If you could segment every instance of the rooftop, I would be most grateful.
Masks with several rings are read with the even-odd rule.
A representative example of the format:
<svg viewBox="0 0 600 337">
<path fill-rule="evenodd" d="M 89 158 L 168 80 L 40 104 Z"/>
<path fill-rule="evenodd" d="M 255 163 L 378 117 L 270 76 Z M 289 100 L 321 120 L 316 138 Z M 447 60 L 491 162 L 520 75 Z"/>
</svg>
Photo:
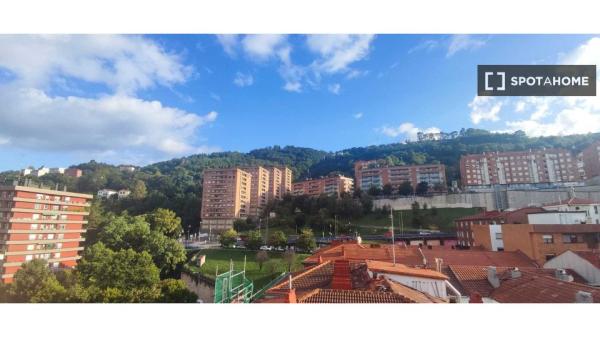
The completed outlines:
<svg viewBox="0 0 600 337">
<path fill-rule="evenodd" d="M 386 303 L 440 303 L 445 301 L 389 279 L 383 276 L 373 277 L 369 275 L 367 262 L 363 262 L 344 260 L 330 260 L 308 268 L 301 272 L 292 274 L 289 278 L 268 289 L 263 298 L 258 301 L 264 303 Z"/>
<path fill-rule="evenodd" d="M 587 251 L 573 251 L 574 254 L 576 254 L 582 258 L 586 260 L 596 267 L 600 269 L 600 252 L 596 251 L 597 252 Z"/>
<path fill-rule="evenodd" d="M 505 280 L 501 282 L 500 286 L 491 292 L 490 297 L 498 302 L 505 303 L 574 303 L 577 292 L 585 292 L 591 294 L 594 303 L 600 303 L 600 289 L 574 282 L 570 282 L 562 281 L 553 277 L 524 272 L 521 277 Z"/>
</svg>

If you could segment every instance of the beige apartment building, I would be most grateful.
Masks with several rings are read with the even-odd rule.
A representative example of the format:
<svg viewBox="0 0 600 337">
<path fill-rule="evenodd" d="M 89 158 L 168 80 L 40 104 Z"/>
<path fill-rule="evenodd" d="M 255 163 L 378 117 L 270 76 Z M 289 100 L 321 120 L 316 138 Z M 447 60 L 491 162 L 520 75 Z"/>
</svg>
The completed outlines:
<svg viewBox="0 0 600 337">
<path fill-rule="evenodd" d="M 291 192 L 292 171 L 286 167 L 267 167 L 258 166 L 254 167 L 217 169 L 209 169 L 204 171 L 201 213 L 201 231 L 222 231 L 233 227 L 235 219 L 244 219 L 250 217 L 260 217 L 269 200 L 280 199 L 285 194 Z"/>
<path fill-rule="evenodd" d="M 354 183 L 352 178 L 347 177 L 340 175 L 332 175 L 327 177 L 316 179 L 308 179 L 303 181 L 297 182 L 293 184 L 293 195 L 297 196 L 301 195 L 316 196 L 323 194 L 339 197 L 344 193 L 352 193 L 354 188 Z"/>
<path fill-rule="evenodd" d="M 222 231 L 231 228 L 235 219 L 246 218 L 250 215 L 252 179 L 252 174 L 238 168 L 229 168 L 227 169 L 208 169 L 204 171 L 203 180 L 203 187 L 201 211 L 201 230 Z"/>
<path fill-rule="evenodd" d="M 250 200 L 250 207 L 249 216 L 254 217 L 260 217 L 269 200 L 269 196 L 270 170 L 267 169 L 261 166 L 245 168 L 242 169 L 247 172 L 252 176 Z"/>
</svg>

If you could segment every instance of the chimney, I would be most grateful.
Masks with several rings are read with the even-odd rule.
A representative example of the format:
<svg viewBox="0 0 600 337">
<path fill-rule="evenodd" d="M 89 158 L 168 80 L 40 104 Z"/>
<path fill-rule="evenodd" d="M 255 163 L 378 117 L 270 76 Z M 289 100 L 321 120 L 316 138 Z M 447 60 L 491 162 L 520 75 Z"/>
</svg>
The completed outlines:
<svg viewBox="0 0 600 337">
<path fill-rule="evenodd" d="M 483 303 L 483 300 L 481 295 L 477 292 L 472 292 L 469 298 L 469 303 Z"/>
<path fill-rule="evenodd" d="M 591 292 L 579 291 L 575 294 L 575 303 L 593 303 L 593 298 Z"/>
<path fill-rule="evenodd" d="M 492 266 L 490 266 L 487 268 L 488 276 L 488 281 L 494 288 L 498 288 L 500 285 L 500 280 L 497 274 L 497 272 L 496 267 Z"/>
<path fill-rule="evenodd" d="M 436 270 L 436 271 L 441 273 L 442 271 L 443 259 L 439 258 L 435 258 Z"/>
<path fill-rule="evenodd" d="M 348 260 L 336 260 L 334 263 L 333 277 L 331 285 L 331 289 L 339 289 L 352 290 L 352 284 L 350 270 L 350 264 Z"/>
<path fill-rule="evenodd" d="M 360 244 L 358 245 L 362 244 L 362 238 L 359 236 L 356 237 L 357 244 Z"/>
<path fill-rule="evenodd" d="M 555 272 L 555 278 L 565 282 L 571 282 L 574 280 L 573 276 L 569 275 L 566 271 L 565 269 L 556 269 Z"/>
<path fill-rule="evenodd" d="M 511 270 L 511 279 L 516 279 L 522 276 L 522 274 L 520 270 L 516 267 L 512 269 Z"/>
<path fill-rule="evenodd" d="M 319 255 L 318 262 L 318 264 L 322 264 L 323 263 L 323 259 L 321 255 Z"/>
</svg>

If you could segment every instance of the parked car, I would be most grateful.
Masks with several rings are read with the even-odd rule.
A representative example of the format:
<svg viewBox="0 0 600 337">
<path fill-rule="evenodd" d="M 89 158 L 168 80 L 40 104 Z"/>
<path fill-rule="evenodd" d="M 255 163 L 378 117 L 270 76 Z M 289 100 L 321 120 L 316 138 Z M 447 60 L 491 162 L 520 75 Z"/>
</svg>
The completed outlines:
<svg viewBox="0 0 600 337">
<path fill-rule="evenodd" d="M 271 251 L 273 250 L 273 247 L 271 246 L 266 246 L 264 245 L 260 247 L 260 250 Z"/>
</svg>

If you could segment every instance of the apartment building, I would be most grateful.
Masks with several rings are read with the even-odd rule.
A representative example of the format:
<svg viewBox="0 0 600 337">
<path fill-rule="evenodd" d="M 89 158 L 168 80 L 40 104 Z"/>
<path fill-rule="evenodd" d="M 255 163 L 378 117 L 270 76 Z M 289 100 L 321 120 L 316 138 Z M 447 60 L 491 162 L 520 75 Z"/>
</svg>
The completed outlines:
<svg viewBox="0 0 600 337">
<path fill-rule="evenodd" d="M 600 240 L 600 226 L 595 224 L 571 224 L 567 225 L 551 224 L 504 224 L 502 227 L 502 235 L 505 251 L 521 251 L 540 265 L 560 254 L 568 250 L 575 251 L 592 251 L 599 248 L 598 243 Z"/>
<path fill-rule="evenodd" d="M 283 179 L 283 173 L 280 168 L 276 167 L 269 167 L 269 190 L 268 199 L 281 199 L 283 195 L 282 193 Z"/>
<path fill-rule="evenodd" d="M 600 141 L 596 141 L 583 150 L 582 155 L 586 176 L 588 179 L 593 178 L 600 176 Z"/>
<path fill-rule="evenodd" d="M 354 166 L 355 170 L 355 185 L 362 190 L 367 190 L 373 186 L 380 188 L 389 183 L 395 190 L 404 182 L 410 182 L 414 191 L 419 183 L 426 182 L 431 189 L 438 186 L 446 190 L 446 183 L 445 166 L 440 164 L 402 166 L 388 166 L 387 164 L 373 160 L 368 161 L 357 161 Z"/>
<path fill-rule="evenodd" d="M 297 196 L 301 195 L 314 196 L 318 196 L 323 194 L 333 196 L 339 197 L 344 193 L 353 193 L 354 185 L 353 179 L 342 175 L 332 175 L 327 177 L 316 179 L 308 179 L 303 181 L 297 182 L 293 184 L 293 195 Z"/>
<path fill-rule="evenodd" d="M 250 215 L 251 192 L 252 182 L 252 174 L 238 168 L 228 168 L 226 169 L 208 169 L 204 171 L 203 178 L 203 187 L 201 211 L 201 229 L 205 231 L 213 230 L 216 231 L 222 231 L 231 228 L 235 219 L 246 218 Z"/>
<path fill-rule="evenodd" d="M 82 176 L 83 175 L 83 171 L 81 169 L 73 168 L 67 168 L 69 169 L 65 169 L 64 174 L 71 177 L 78 178 Z"/>
<path fill-rule="evenodd" d="M 497 185 L 554 184 L 566 184 L 585 180 L 585 173 L 582 165 L 578 165 L 578 157 L 563 149 L 540 149 L 535 150 L 512 152 L 490 152 L 479 154 L 462 155 L 460 161 L 460 169 L 462 184 L 466 187 L 471 187 Z"/>
<path fill-rule="evenodd" d="M 242 169 L 252 175 L 250 195 L 250 208 L 249 215 L 252 217 L 260 217 L 269 200 L 269 195 L 270 171 L 261 166 L 245 168 Z"/>
<path fill-rule="evenodd" d="M 277 168 L 281 171 L 282 177 L 280 192 L 281 196 L 285 195 L 286 194 L 291 194 L 292 192 L 293 183 L 292 182 L 293 178 L 293 174 L 291 169 L 285 166 L 281 166 Z"/>
<path fill-rule="evenodd" d="M 46 259 L 52 268 L 67 268 L 74 267 L 80 257 L 78 252 L 84 249 L 80 244 L 84 241 L 82 234 L 87 223 L 88 209 L 93 195 L 22 186 L 0 186 L 0 274 L 2 282 L 8 283 L 12 281 L 14 275 L 24 262 L 34 259 Z"/>
</svg>

